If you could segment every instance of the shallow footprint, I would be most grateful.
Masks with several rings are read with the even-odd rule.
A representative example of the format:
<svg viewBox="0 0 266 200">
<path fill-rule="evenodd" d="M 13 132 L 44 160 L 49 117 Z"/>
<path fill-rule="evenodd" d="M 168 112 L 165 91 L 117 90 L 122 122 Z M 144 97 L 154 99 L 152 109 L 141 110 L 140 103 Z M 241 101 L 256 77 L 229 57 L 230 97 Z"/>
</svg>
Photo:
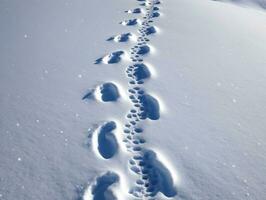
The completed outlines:
<svg viewBox="0 0 266 200">
<path fill-rule="evenodd" d="M 118 143 L 115 136 L 113 132 L 116 128 L 116 123 L 112 121 L 105 123 L 104 125 L 100 127 L 98 134 L 98 150 L 101 156 L 106 159 L 109 159 L 115 155 L 118 149 Z"/>
<path fill-rule="evenodd" d="M 82 200 L 116 200 L 117 198 L 109 187 L 118 182 L 119 180 L 119 176 L 115 173 L 110 171 L 105 174 L 97 178 L 94 184 L 95 185 L 90 186 L 87 190 L 86 189 L 82 197 Z"/>
<path fill-rule="evenodd" d="M 95 89 L 90 89 L 92 90 L 88 90 L 90 91 L 86 93 L 82 98 L 82 100 L 91 99 L 95 98 L 94 97 Z"/>
<path fill-rule="evenodd" d="M 96 64 L 101 64 L 99 63 L 108 64 L 113 64 L 118 63 L 121 59 L 121 55 L 125 54 L 124 53 L 123 51 L 117 51 L 112 53 L 111 53 L 96 60 L 95 63 Z"/>
</svg>

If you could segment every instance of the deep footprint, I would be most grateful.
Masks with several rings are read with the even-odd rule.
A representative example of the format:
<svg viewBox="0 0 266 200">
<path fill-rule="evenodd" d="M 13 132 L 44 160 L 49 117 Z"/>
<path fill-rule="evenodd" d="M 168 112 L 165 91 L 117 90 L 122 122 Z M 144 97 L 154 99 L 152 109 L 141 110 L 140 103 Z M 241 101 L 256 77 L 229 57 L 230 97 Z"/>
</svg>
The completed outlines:
<svg viewBox="0 0 266 200">
<path fill-rule="evenodd" d="M 153 12 L 151 17 L 153 18 L 161 16 L 160 15 L 160 13 L 158 12 Z"/>
<path fill-rule="evenodd" d="M 177 193 L 176 189 L 174 186 L 173 178 L 172 178 L 171 174 L 164 164 L 157 159 L 156 153 L 150 150 L 149 150 L 144 151 L 144 152 L 142 160 L 140 162 L 142 166 L 142 174 L 145 174 L 144 181 L 146 178 L 147 182 L 145 185 L 148 196 L 155 196 L 159 191 L 167 197 L 174 197 Z"/>
<path fill-rule="evenodd" d="M 102 101 L 106 102 L 117 101 L 117 100 L 119 97 L 120 96 L 119 93 L 118 89 L 116 85 L 110 82 L 106 83 L 104 83 L 104 84 L 100 86 L 100 90 L 101 96 Z"/>
<path fill-rule="evenodd" d="M 123 42 L 127 42 L 130 38 L 132 35 L 131 33 L 123 33 L 125 34 L 121 34 L 114 36 L 113 36 L 107 39 L 107 41 Z"/>
<path fill-rule="evenodd" d="M 142 47 L 141 45 L 137 51 L 137 54 L 141 55 L 145 55 L 145 54 L 149 53 L 150 49 L 151 48 L 147 45 L 142 45 Z"/>
<path fill-rule="evenodd" d="M 95 64 L 101 64 L 99 63 L 108 64 L 113 64 L 118 63 L 121 59 L 121 55 L 125 54 L 124 53 L 123 51 L 117 51 L 115 52 L 114 52 L 98 59 L 95 62 Z"/>
<path fill-rule="evenodd" d="M 149 27 L 145 30 L 146 35 L 148 35 L 156 33 L 156 28 L 153 26 Z"/>
<path fill-rule="evenodd" d="M 160 117 L 160 109 L 159 102 L 155 98 L 150 95 L 146 94 L 142 94 L 144 95 L 139 96 L 139 100 L 141 104 L 142 109 L 141 118 L 144 119 L 148 118 L 152 120 L 158 120 Z"/>
<path fill-rule="evenodd" d="M 119 181 L 119 177 L 116 173 L 112 172 L 107 172 L 107 173 L 101 176 L 96 179 L 95 185 L 92 186 L 90 191 L 85 191 L 83 196 L 82 199 L 83 200 L 116 200 L 117 198 L 114 194 L 109 188 L 112 185 L 118 182 Z"/>
<path fill-rule="evenodd" d="M 106 123 L 100 128 L 98 135 L 98 150 L 100 154 L 103 158 L 108 159 L 112 158 L 116 153 L 118 149 L 118 144 L 115 136 L 113 132 L 116 128 L 116 126 L 115 122 L 111 121 Z"/>
<path fill-rule="evenodd" d="M 134 64 L 133 67 L 134 65 L 134 70 L 133 74 L 135 78 L 136 82 L 137 81 L 149 78 L 151 75 L 149 70 L 147 66 L 146 65 L 141 63 L 142 64 Z"/>
</svg>

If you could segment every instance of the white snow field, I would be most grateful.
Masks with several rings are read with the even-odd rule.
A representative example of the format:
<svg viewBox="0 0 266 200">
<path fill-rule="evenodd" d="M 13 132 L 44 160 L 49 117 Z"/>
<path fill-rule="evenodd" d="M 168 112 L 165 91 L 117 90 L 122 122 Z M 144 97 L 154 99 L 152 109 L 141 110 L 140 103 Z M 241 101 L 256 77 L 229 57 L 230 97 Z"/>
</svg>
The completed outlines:
<svg viewBox="0 0 266 200">
<path fill-rule="evenodd" d="M 24 0 L 1 0 L 0 5 L 0 144 L 0 200 L 154 200 L 172 199 L 177 200 L 266 200 L 266 0 L 260 0 L 87 0 Z"/>
</svg>

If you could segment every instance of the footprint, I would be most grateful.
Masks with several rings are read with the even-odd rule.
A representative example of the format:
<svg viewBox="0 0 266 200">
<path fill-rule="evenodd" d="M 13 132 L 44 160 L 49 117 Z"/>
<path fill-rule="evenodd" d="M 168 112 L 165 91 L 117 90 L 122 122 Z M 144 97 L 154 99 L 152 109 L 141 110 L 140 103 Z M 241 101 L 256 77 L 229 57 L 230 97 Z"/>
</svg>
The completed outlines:
<svg viewBox="0 0 266 200">
<path fill-rule="evenodd" d="M 148 27 L 145 31 L 145 34 L 148 35 L 153 34 L 157 32 L 155 27 L 154 26 L 150 26 L 152 27 Z"/>
<path fill-rule="evenodd" d="M 130 33 L 123 33 L 125 34 L 121 34 L 114 36 L 113 36 L 107 39 L 107 41 L 124 42 L 127 42 L 130 38 L 131 36 L 132 38 L 132 34 Z"/>
<path fill-rule="evenodd" d="M 147 45 L 142 45 L 142 47 L 141 45 L 137 51 L 137 54 L 141 55 L 145 55 L 145 54 L 149 53 L 150 49 L 151 48 Z"/>
<path fill-rule="evenodd" d="M 99 63 L 107 64 L 111 64 L 118 63 L 121 59 L 121 55 L 125 54 L 124 53 L 123 51 L 118 51 L 111 53 L 96 60 L 94 64 L 101 64 Z"/>
<path fill-rule="evenodd" d="M 115 122 L 111 121 L 104 124 L 104 125 L 100 127 L 98 134 L 98 150 L 100 154 L 103 158 L 108 159 L 112 158 L 116 153 L 118 149 L 118 143 L 115 136 L 113 132 L 116 128 L 116 126 Z"/>
<path fill-rule="evenodd" d="M 173 179 L 171 174 L 164 164 L 157 159 L 156 153 L 150 150 L 148 150 L 144 153 L 143 158 L 144 164 L 143 171 L 147 170 L 147 174 L 149 182 L 149 186 L 147 187 L 147 191 L 151 193 L 151 196 L 155 196 L 159 191 L 167 197 L 174 197 L 177 193 L 176 188 L 175 190 Z"/>
<path fill-rule="evenodd" d="M 117 100 L 120 96 L 118 88 L 114 83 L 108 82 L 101 85 L 96 87 L 96 88 L 89 90 L 89 92 L 83 96 L 82 100 L 91 99 L 97 99 L 104 102 L 108 102 L 117 101 Z"/>
<path fill-rule="evenodd" d="M 144 189 L 142 189 L 145 197 L 153 197 L 157 195 L 159 191 L 160 192 L 167 197 L 173 197 L 177 195 L 177 192 L 175 187 L 173 178 L 170 172 L 164 164 L 157 159 L 156 153 L 151 150 L 144 150 L 142 151 L 143 155 L 138 157 L 138 159 L 134 159 L 138 162 L 137 166 L 136 164 L 133 169 L 136 169 L 141 168 L 141 172 L 142 176 L 141 179 L 137 180 L 136 184 L 139 185 L 143 185 Z M 132 194 L 136 194 L 139 196 L 140 191 L 139 187 L 137 191 L 136 192 L 134 187 L 131 192 Z M 140 172 L 135 170 L 135 171 L 131 169 L 132 171 L 138 174 L 140 174 Z"/>
<path fill-rule="evenodd" d="M 124 12 L 128 13 L 133 14 L 131 13 L 136 14 L 141 13 L 141 9 L 140 8 L 136 8 L 132 10 L 128 10 Z"/>
<path fill-rule="evenodd" d="M 109 82 L 107 83 L 105 83 L 100 86 L 100 90 L 101 96 L 102 101 L 106 102 L 115 101 L 119 98 L 120 95 L 119 94 L 117 86 L 113 83 Z"/>
<path fill-rule="evenodd" d="M 105 174 L 97 178 L 94 184 L 94 185 L 88 187 L 87 191 L 86 189 L 82 197 L 82 200 L 116 200 L 117 198 L 114 194 L 110 188 L 112 185 L 119 182 L 119 176 L 115 173 L 110 171 Z"/>
<path fill-rule="evenodd" d="M 128 19 L 130 20 L 125 20 L 119 23 L 125 26 L 132 26 L 137 24 L 138 22 L 138 20 L 136 19 Z"/>
<path fill-rule="evenodd" d="M 154 7 L 153 9 L 154 11 L 158 11 L 160 9 L 158 7 Z"/>
<path fill-rule="evenodd" d="M 138 97 L 143 111 L 142 111 L 141 115 L 141 119 L 145 119 L 148 118 L 152 120 L 158 120 L 160 117 L 160 108 L 159 103 L 155 98 L 150 95 L 146 94 L 144 94 Z"/>
<path fill-rule="evenodd" d="M 158 12 L 153 12 L 151 16 L 153 18 L 161 16 L 160 15 L 160 13 Z"/>
<path fill-rule="evenodd" d="M 137 81 L 149 78 L 151 75 L 149 70 L 147 66 L 146 65 L 141 63 L 142 64 L 134 64 L 133 67 L 134 65 L 134 70 L 133 74 L 135 77 L 136 81 Z"/>
</svg>

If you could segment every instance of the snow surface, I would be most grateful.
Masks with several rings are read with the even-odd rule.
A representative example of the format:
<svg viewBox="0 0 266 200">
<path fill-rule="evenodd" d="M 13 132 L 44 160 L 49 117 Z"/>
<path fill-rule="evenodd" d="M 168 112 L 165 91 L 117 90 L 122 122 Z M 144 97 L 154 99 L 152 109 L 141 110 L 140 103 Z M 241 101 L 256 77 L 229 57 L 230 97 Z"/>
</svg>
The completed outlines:
<svg viewBox="0 0 266 200">
<path fill-rule="evenodd" d="M 263 9 L 266 9 L 266 1 L 264 0 L 212 0 L 215 1 L 230 2 L 237 4 L 242 6 L 249 7 L 249 6 Z"/>
<path fill-rule="evenodd" d="M 76 1 L 56 0 L 41 0 L 14 1 L 2 0 L 0 4 L 0 98 L 0 135 L 1 139 L 0 152 L 0 199 L 9 200 L 17 199 L 26 200 L 70 200 L 103 198 L 101 192 L 106 190 L 105 199 L 136 199 L 132 194 L 138 177 L 135 168 L 131 169 L 129 161 L 135 153 L 129 150 L 123 140 L 125 134 L 123 130 L 128 121 L 127 115 L 132 106 L 127 90 L 131 88 L 126 71 L 132 63 L 130 55 L 139 35 L 138 30 L 149 5 L 139 6 L 144 1 L 124 0 Z M 160 16 L 153 19 L 151 25 L 155 27 L 156 33 L 149 35 L 147 55 L 140 55 L 151 73 L 142 86 L 150 98 L 141 104 L 146 107 L 144 119 L 138 125 L 142 127 L 140 131 L 145 142 L 141 151 L 146 162 L 154 168 L 153 172 L 160 176 L 156 189 L 156 199 L 213 200 L 262 200 L 266 198 L 266 58 L 266 21 L 265 0 L 231 0 L 234 4 L 208 0 L 165 0 L 158 5 Z M 117 152 L 109 159 L 104 159 L 97 153 L 98 143 L 97 135 L 100 127 L 111 121 L 116 122 L 115 136 L 119 147 L 111 150 Z M 86 94 L 93 91 L 106 83 L 115 83 L 121 97 L 115 102 L 99 102 L 98 92 L 94 94 L 96 98 L 82 99 Z M 106 41 L 111 37 L 131 32 L 132 36 L 126 42 Z M 117 51 L 125 52 L 115 63 L 108 63 L 109 55 Z M 149 119 L 150 108 L 160 111 L 159 119 Z M 123 22 L 136 18 L 137 24 L 130 26 Z M 136 8 L 142 8 L 140 13 L 125 12 Z M 104 63 L 94 64 L 97 59 L 104 57 Z M 148 181 L 154 178 L 149 176 Z"/>
</svg>

